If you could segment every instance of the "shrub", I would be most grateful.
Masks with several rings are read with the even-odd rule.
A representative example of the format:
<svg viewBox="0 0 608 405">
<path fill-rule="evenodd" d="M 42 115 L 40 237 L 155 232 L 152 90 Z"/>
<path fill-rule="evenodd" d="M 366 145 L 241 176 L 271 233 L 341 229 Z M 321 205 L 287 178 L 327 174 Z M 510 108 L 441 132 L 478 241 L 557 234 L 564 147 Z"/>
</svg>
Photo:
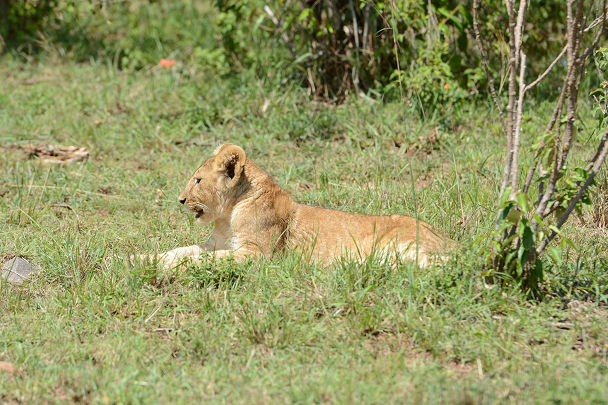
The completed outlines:
<svg viewBox="0 0 608 405">
<path fill-rule="evenodd" d="M 405 97 L 419 99 L 425 106 L 446 101 L 458 95 L 459 88 L 468 86 L 467 80 L 475 75 L 473 70 L 468 71 L 456 82 L 452 71 L 465 71 L 462 65 L 464 58 L 451 58 L 467 42 L 464 21 L 467 17 L 462 6 L 450 1 L 437 1 L 432 4 L 420 1 L 399 1 L 355 2 L 351 0 L 332 0 L 323 2 L 303 1 L 283 10 L 280 18 L 276 17 L 275 21 L 282 38 L 294 53 L 294 65 L 300 70 L 303 83 L 309 87 L 313 95 L 341 99 L 354 92 L 378 89 L 389 93 L 400 94 L 405 91 Z"/>
<path fill-rule="evenodd" d="M 499 210 L 496 223 L 496 235 L 490 255 L 490 273 L 520 283 L 525 290 L 537 293 L 544 274 L 542 256 L 546 255 L 558 263 L 561 259 L 560 250 L 549 245 L 553 240 L 561 238 L 562 244 L 570 242 L 562 233 L 562 227 L 573 212 L 580 212 L 582 207 L 591 203 L 589 189 L 608 154 L 608 130 L 605 126 L 605 100 L 603 87 L 595 93 L 599 103 L 600 114 L 596 152 L 584 166 L 577 166 L 568 159 L 578 135 L 584 128 L 577 128 L 577 111 L 581 81 L 587 60 L 594 52 L 604 34 L 606 26 L 606 2 L 591 0 L 568 0 L 565 8 L 567 12 L 567 34 L 564 48 L 542 74 L 535 79 L 526 80 L 527 52 L 523 39 L 526 33 L 525 15 L 527 11 L 527 0 L 522 0 L 518 7 L 512 2 L 506 2 L 509 19 L 508 29 L 509 49 L 508 99 L 504 116 L 490 72 L 486 69 L 493 99 L 507 139 L 503 179 L 499 199 Z M 525 94 L 543 80 L 565 56 L 565 73 L 561 81 L 561 92 L 545 133 L 537 137 L 534 161 L 524 181 L 520 182 L 520 144 L 523 133 L 522 124 Z M 603 57 L 606 53 L 601 50 L 597 54 L 598 67 L 605 67 Z M 480 49 L 484 49 L 480 34 L 475 24 L 476 36 Z M 584 14 L 583 10 L 592 10 L 591 16 Z M 478 0 L 474 1 L 475 18 Z"/>
<path fill-rule="evenodd" d="M 33 35 L 43 27 L 47 18 L 53 11 L 57 4 L 56 0 L 0 0 L 0 46 L 3 42 L 8 45 L 28 43 L 27 42 L 32 39 Z M 1 52 L 3 47 L 0 47 Z"/>
</svg>

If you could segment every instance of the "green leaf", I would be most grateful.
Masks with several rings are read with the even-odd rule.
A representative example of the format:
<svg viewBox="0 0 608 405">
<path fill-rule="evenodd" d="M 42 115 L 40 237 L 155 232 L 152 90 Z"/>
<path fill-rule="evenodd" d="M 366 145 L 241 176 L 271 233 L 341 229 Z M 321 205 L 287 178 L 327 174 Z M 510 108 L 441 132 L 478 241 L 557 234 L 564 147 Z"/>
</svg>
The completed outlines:
<svg viewBox="0 0 608 405">
<path fill-rule="evenodd" d="M 531 267 L 530 272 L 530 283 L 534 286 L 536 287 L 538 282 L 543 280 L 543 274 L 544 274 L 542 261 L 538 260 L 536 260 L 534 266 Z"/>
<path fill-rule="evenodd" d="M 510 251 L 505 257 L 505 267 L 509 267 L 509 266 L 513 261 L 516 257 L 517 252 L 513 251 Z"/>
<path fill-rule="evenodd" d="M 312 55 L 310 52 L 308 52 L 303 54 L 294 60 L 293 64 L 295 65 L 299 65 L 300 63 L 308 58 Z"/>
<path fill-rule="evenodd" d="M 312 8 L 305 8 L 300 14 L 297 18 L 297 22 L 301 22 L 306 19 L 312 14 L 313 10 Z"/>
<path fill-rule="evenodd" d="M 516 225 L 522 217 L 522 214 L 517 207 L 513 206 L 510 206 L 508 210 L 505 219 L 508 222 L 514 225 Z"/>
<path fill-rule="evenodd" d="M 562 248 L 566 245 L 568 245 L 574 249 L 576 251 L 578 251 L 578 249 L 571 239 L 564 237 L 562 237 L 561 242 Z"/>
<path fill-rule="evenodd" d="M 561 235 L 561 230 L 557 228 L 557 227 L 553 225 L 549 225 L 549 227 L 548 228 L 553 231 L 558 235 Z"/>
<path fill-rule="evenodd" d="M 561 266 L 562 262 L 562 249 L 559 247 L 555 246 L 548 248 L 547 254 L 550 259 L 558 266 Z"/>
<path fill-rule="evenodd" d="M 506 206 L 509 201 L 509 197 L 511 192 L 511 188 L 509 185 L 504 191 L 500 198 L 500 202 L 499 206 L 502 208 Z"/>
<path fill-rule="evenodd" d="M 528 214 L 529 210 L 529 207 L 526 193 L 519 191 L 516 196 L 519 206 L 519 207 L 523 212 L 524 214 Z"/>
<path fill-rule="evenodd" d="M 584 168 L 578 167 L 574 169 L 576 173 L 577 173 L 581 176 L 580 177 L 586 180 L 589 176 L 588 170 L 587 172 Z"/>
<path fill-rule="evenodd" d="M 522 246 L 527 250 L 529 250 L 534 247 L 535 241 L 534 233 L 532 228 L 529 226 L 525 226 L 523 231 L 522 240 Z"/>
</svg>

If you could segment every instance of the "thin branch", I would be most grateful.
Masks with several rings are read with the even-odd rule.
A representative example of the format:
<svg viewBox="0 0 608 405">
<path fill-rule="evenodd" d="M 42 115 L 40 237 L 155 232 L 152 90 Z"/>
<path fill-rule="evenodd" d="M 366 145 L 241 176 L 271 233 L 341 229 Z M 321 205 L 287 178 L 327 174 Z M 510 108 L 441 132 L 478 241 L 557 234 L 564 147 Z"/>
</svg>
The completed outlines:
<svg viewBox="0 0 608 405">
<path fill-rule="evenodd" d="M 564 47 L 560 53 L 554 60 L 541 75 L 538 76 L 538 78 L 526 86 L 525 91 L 527 91 L 534 87 L 542 81 L 550 72 L 553 68 L 559 61 L 563 57 L 567 50 L 567 46 L 564 46 Z"/>
<path fill-rule="evenodd" d="M 519 30 L 519 26 L 523 21 L 523 15 L 520 14 L 514 15 L 514 0 L 507 0 L 509 20 L 509 58 L 508 65 L 509 69 L 508 90 L 507 117 L 507 146 L 508 150 L 507 159 L 504 170 L 503 184 L 501 188 L 503 192 L 507 187 L 511 186 L 511 199 L 516 191 L 513 181 L 514 177 L 513 172 L 517 173 L 518 167 L 514 166 L 514 160 L 517 161 L 518 150 L 516 148 L 515 137 L 517 117 L 516 118 L 517 102 L 517 68 L 520 60 L 520 56 L 519 52 L 521 44 L 521 36 Z M 520 5 L 526 1 L 521 0 Z"/>
<path fill-rule="evenodd" d="M 473 25 L 475 37 L 480 54 L 481 60 L 484 67 L 484 70 L 489 83 L 490 92 L 495 106 L 498 112 L 499 116 L 505 135 L 507 134 L 507 130 L 503 113 L 502 109 L 499 104 L 495 85 L 490 72 L 488 66 L 487 58 L 484 51 L 479 30 L 477 17 L 478 5 L 478 0 L 473 0 Z"/>
<path fill-rule="evenodd" d="M 583 30 L 584 33 L 586 33 L 601 23 L 603 19 L 603 16 L 601 16 L 594 19 L 594 20 L 588 27 Z"/>
<path fill-rule="evenodd" d="M 526 194 L 531 184 L 534 174 L 538 166 L 539 160 L 538 156 L 541 153 L 539 153 L 536 158 L 534 162 L 532 167 L 529 170 L 527 174 L 526 179 L 524 183 L 523 192 Z M 544 139 L 539 148 L 539 152 L 544 148 Z"/>
<path fill-rule="evenodd" d="M 566 87 L 566 83 L 564 82 L 561 93 L 553 113 L 552 117 L 545 130 L 545 133 L 549 133 L 552 131 L 555 124 L 558 118 L 561 114 L 563 103 L 566 93 L 565 91 Z M 529 189 L 535 172 L 538 166 L 539 160 L 537 159 L 534 164 L 530 169 L 527 175 L 523 190 L 525 193 Z M 539 156 L 545 147 L 545 143 L 544 138 L 539 148 L 538 155 Z M 537 205 L 542 197 L 542 185 L 539 188 L 539 199 Z"/>
<path fill-rule="evenodd" d="M 562 86 L 562 90 L 551 119 L 547 126 L 546 131 L 547 133 L 553 130 L 554 127 L 562 113 L 563 105 L 566 95 L 566 89 L 567 77 Z"/>
<path fill-rule="evenodd" d="M 569 70 L 567 88 L 568 95 L 567 116 L 564 136 L 562 144 L 562 150 L 559 159 L 559 164 L 556 169 L 560 172 L 569 153 L 576 130 L 575 124 L 577 104 L 582 66 L 577 57 L 582 36 L 581 24 L 584 0 L 578 0 L 578 6 L 576 11 L 576 15 L 572 21 L 569 21 L 569 40 L 568 63 Z M 569 12 L 571 8 L 569 5 Z"/>
<path fill-rule="evenodd" d="M 515 43 L 516 57 L 519 57 L 523 38 L 523 25 L 525 14 L 525 10 L 527 7 L 527 0 L 520 0 L 519 10 L 517 16 L 515 31 Z"/>
<path fill-rule="evenodd" d="M 353 26 L 354 34 L 355 46 L 358 53 L 359 50 L 359 34 L 357 16 L 356 12 L 354 7 L 353 0 L 349 0 L 349 4 L 351 12 L 353 19 Z"/>
<path fill-rule="evenodd" d="M 559 139 L 559 125 L 558 128 L 558 134 L 556 138 L 554 149 L 555 158 L 553 160 L 553 167 L 549 181 L 544 193 L 539 193 L 539 197 L 537 203 L 536 214 L 542 217 L 542 216 L 546 209 L 547 205 L 555 190 L 556 184 L 559 177 L 559 171 L 557 168 L 559 164 L 559 160 L 558 156 L 559 148 L 558 137 Z M 536 229 L 538 229 L 540 225 L 539 223 L 536 223 Z M 539 186 L 539 191 L 543 186 L 544 182 Z"/>
<path fill-rule="evenodd" d="M 555 211 L 557 210 L 557 209 L 560 205 L 558 201 L 554 201 L 551 205 L 547 207 L 543 216 L 544 217 L 546 217 L 550 215 Z"/>
<path fill-rule="evenodd" d="M 606 0 L 604 0 L 603 5 L 603 12 L 602 16 L 595 19 L 588 27 L 583 30 L 583 34 L 587 32 L 594 28 L 602 22 L 602 29 L 597 35 L 594 41 L 594 45 L 593 45 L 584 53 L 591 53 L 596 46 L 603 33 L 605 29 L 606 5 Z M 567 44 L 560 53 L 541 75 L 535 80 L 526 86 L 526 91 L 527 91 L 534 87 L 544 79 L 547 75 L 559 61 L 563 57 L 567 50 Z M 579 59 L 579 61 L 585 60 L 588 56 L 582 55 Z"/>
<path fill-rule="evenodd" d="M 363 22 L 362 43 L 362 47 L 364 51 L 367 51 L 367 39 L 369 28 L 369 16 L 370 18 L 369 5 L 367 4 L 366 3 L 363 9 Z"/>
<path fill-rule="evenodd" d="M 512 20 L 513 16 L 514 0 L 505 0 L 505 4 L 507 11 L 507 13 L 510 20 L 511 18 Z"/>
<path fill-rule="evenodd" d="M 512 149 L 511 178 L 510 182 L 512 189 L 512 197 L 518 190 L 518 183 L 519 165 L 518 158 L 520 142 L 521 125 L 523 113 L 523 103 L 526 85 L 525 84 L 526 56 L 521 50 L 523 38 L 523 25 L 527 4 L 527 0 L 520 0 L 520 5 L 517 17 L 517 21 L 515 31 L 515 52 L 516 60 L 520 66 L 518 99 L 516 104 L 515 121 L 512 131 Z"/>
<path fill-rule="evenodd" d="M 594 156 L 585 168 L 585 171 L 589 172 L 592 168 L 596 166 L 596 164 L 601 158 L 602 151 L 603 151 L 606 146 L 606 144 L 608 139 L 605 134 L 602 138 Z M 608 128 L 607 131 L 608 133 Z"/>
<path fill-rule="evenodd" d="M 353 2 L 353 0 L 350 0 L 349 3 L 353 20 L 353 32 L 355 43 L 356 51 L 355 55 L 356 60 L 356 64 L 352 71 L 352 77 L 353 83 L 357 92 L 359 91 L 359 53 L 360 55 L 359 46 L 359 33 L 357 17 Z"/>
<path fill-rule="evenodd" d="M 515 32 L 516 20 L 514 16 L 514 0 L 506 0 L 509 5 L 508 11 L 509 21 L 509 54 L 508 65 L 509 71 L 507 115 L 507 129 L 508 127 L 507 137 L 512 137 L 513 133 L 513 125 L 514 123 L 513 116 L 515 108 L 516 97 L 517 65 L 519 54 L 517 54 L 516 36 Z"/>
<path fill-rule="evenodd" d="M 556 227 L 559 231 L 574 209 L 576 205 L 585 193 L 593 181 L 601 166 L 605 160 L 608 153 L 608 127 L 607 127 L 594 157 L 590 163 L 592 169 L 589 176 L 567 208 L 563 215 L 561 216 L 556 224 Z M 537 250 L 537 255 L 543 252 L 547 245 L 554 239 L 558 232 L 553 231 L 541 244 Z"/>
<path fill-rule="evenodd" d="M 542 216 L 546 209 L 547 205 L 555 190 L 555 187 L 564 161 L 568 154 L 571 141 L 575 131 L 574 125 L 578 88 L 576 84 L 578 75 L 578 69 L 582 66 L 576 63 L 576 58 L 578 47 L 582 33 L 580 27 L 580 20 L 582 17 L 582 4 L 583 0 L 578 0 L 578 6 L 575 16 L 571 7 L 576 0 L 567 0 L 567 38 L 568 68 L 564 89 L 567 96 L 567 117 L 566 130 L 562 142 L 561 151 L 559 147 L 558 137 L 555 144 L 555 154 L 553 168 L 550 179 L 545 192 L 539 200 L 536 212 L 538 215 Z M 553 117 L 557 120 L 561 115 L 561 107 L 558 115 Z M 560 96 L 560 102 L 564 103 Z"/>
<path fill-rule="evenodd" d="M 605 31 L 606 25 L 606 0 L 604 0 L 602 8 L 602 16 L 595 20 L 588 28 L 594 25 L 597 20 L 601 19 L 602 26 L 594 39 L 592 43 L 586 51 L 578 58 L 578 62 L 584 62 L 597 46 L 602 36 Z M 584 32 L 588 32 L 586 28 Z"/>
<path fill-rule="evenodd" d="M 562 86 L 562 90 L 551 119 L 545 131 L 547 133 L 551 132 L 558 119 L 561 115 L 563 104 L 566 94 L 567 77 Z M 546 76 L 563 56 L 567 49 L 567 44 L 560 53 L 543 73 L 535 80 L 526 86 L 526 91 L 530 90 L 546 77 Z M 536 160 L 534 164 L 530 169 L 527 175 L 524 185 L 523 191 L 527 192 L 531 184 L 539 162 Z M 601 23 L 605 24 L 605 8 L 606 0 L 604 0 L 604 12 L 603 16 L 597 18 L 586 28 L 582 31 L 585 33 L 589 31 Z M 539 154 L 545 146 L 543 141 L 539 148 Z"/>
<path fill-rule="evenodd" d="M 510 177 L 512 161 L 512 140 L 513 140 L 511 136 L 507 135 L 507 153 L 505 165 L 503 175 L 503 179 L 501 187 L 499 196 L 503 197 L 502 196 L 505 191 L 510 184 Z M 500 210 L 497 215 L 497 221 L 496 225 L 497 225 L 501 214 Z"/>
<path fill-rule="evenodd" d="M 524 79 L 526 67 L 526 55 L 522 52 L 521 54 L 519 84 L 519 96 L 517 102 L 517 109 L 516 113 L 512 146 L 512 151 L 511 181 L 512 193 L 513 195 L 518 189 L 518 173 L 519 175 L 518 156 L 520 141 L 521 125 L 523 113 L 523 104 L 525 92 L 525 84 Z"/>
<path fill-rule="evenodd" d="M 271 20 L 275 25 L 280 34 L 283 41 L 286 45 L 292 57 L 295 58 L 295 52 L 290 41 L 279 20 L 274 13 L 270 7 L 266 4 L 263 8 Z"/>
</svg>

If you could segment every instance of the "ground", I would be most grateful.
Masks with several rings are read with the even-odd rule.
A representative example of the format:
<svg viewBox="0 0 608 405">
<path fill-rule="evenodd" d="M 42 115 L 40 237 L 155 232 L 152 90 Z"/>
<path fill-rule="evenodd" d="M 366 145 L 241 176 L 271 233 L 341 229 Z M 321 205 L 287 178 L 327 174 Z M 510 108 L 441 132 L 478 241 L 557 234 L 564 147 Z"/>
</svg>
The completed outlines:
<svg viewBox="0 0 608 405">
<path fill-rule="evenodd" d="M 543 300 L 532 300 L 514 287 L 490 285 L 481 278 L 485 242 L 491 237 L 504 143 L 490 105 L 479 102 L 436 114 L 423 114 L 406 104 L 359 98 L 335 106 L 309 100 L 303 89 L 276 88 L 258 78 L 220 80 L 186 65 L 124 72 L 104 63 L 78 64 L 57 56 L 27 63 L 6 55 L 0 69 L 0 258 L 23 255 L 42 271 L 36 279 L 19 286 L 0 281 L 0 363 L 0 403 L 62 402 L 155 403 L 204 401 L 213 403 L 352 402 L 383 403 L 607 402 L 608 393 L 608 327 L 606 257 L 608 239 L 597 209 L 574 219 L 567 230 L 577 249 L 564 244 L 562 265 L 549 267 Z M 444 266 L 421 270 L 406 262 L 392 267 L 375 258 L 361 264 L 346 262 L 323 268 L 294 255 L 242 264 L 218 261 L 175 271 L 162 271 L 153 266 L 128 266 L 124 259 L 130 254 L 158 252 L 203 241 L 209 229 L 199 228 L 176 197 L 198 165 L 224 140 L 238 144 L 300 202 L 362 213 L 418 216 L 461 244 L 457 254 Z M 31 142 L 84 147 L 91 151 L 87 162 L 61 166 L 27 158 L 23 146 Z M 524 125 L 531 132 L 542 127 L 549 108 L 541 104 Z"/>
</svg>

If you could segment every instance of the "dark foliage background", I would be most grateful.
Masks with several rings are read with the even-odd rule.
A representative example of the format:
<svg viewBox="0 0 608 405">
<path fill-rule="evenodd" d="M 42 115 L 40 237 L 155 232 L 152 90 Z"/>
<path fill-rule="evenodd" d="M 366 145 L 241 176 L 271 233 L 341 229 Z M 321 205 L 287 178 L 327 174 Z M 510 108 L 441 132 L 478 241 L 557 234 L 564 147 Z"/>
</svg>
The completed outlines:
<svg viewBox="0 0 608 405">
<path fill-rule="evenodd" d="M 54 47 L 81 60 L 106 59 L 122 69 L 142 69 L 171 54 L 205 69 L 212 69 L 222 75 L 246 71 L 259 76 L 265 76 L 280 86 L 292 80 L 309 88 L 311 96 L 340 101 L 354 92 L 378 93 L 386 97 L 405 97 L 427 109 L 475 96 L 485 89 L 485 77 L 479 67 L 478 53 L 472 33 L 471 0 L 399 1 L 313 0 L 290 1 L 228 0 L 211 2 L 199 1 L 114 1 L 0 0 L 0 29 L 5 51 L 30 54 L 45 47 Z M 539 74 L 564 44 L 565 12 L 560 0 L 535 0 L 530 3 L 524 45 L 530 61 L 529 75 Z M 507 40 L 501 35 L 507 20 L 502 1 L 492 0 L 484 3 L 481 29 L 494 70 L 504 77 Z M 554 92 L 554 85 L 537 90 L 541 92 Z"/>
</svg>

